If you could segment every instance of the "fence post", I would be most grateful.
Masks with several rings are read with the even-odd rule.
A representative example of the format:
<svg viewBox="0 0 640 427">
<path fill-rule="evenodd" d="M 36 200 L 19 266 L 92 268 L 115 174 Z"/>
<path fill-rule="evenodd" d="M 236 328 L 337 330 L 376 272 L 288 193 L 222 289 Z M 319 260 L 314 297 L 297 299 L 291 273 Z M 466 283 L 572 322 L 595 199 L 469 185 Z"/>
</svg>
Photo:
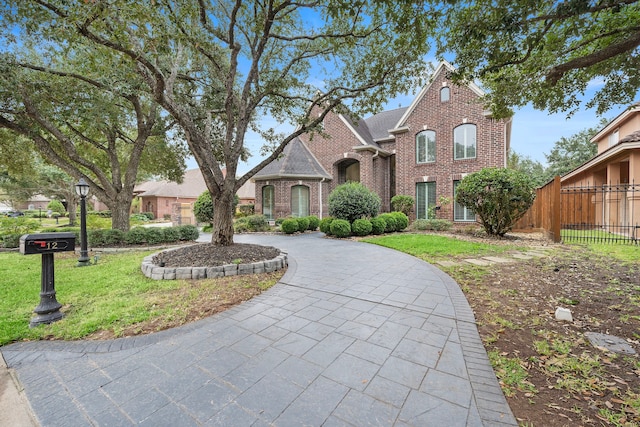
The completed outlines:
<svg viewBox="0 0 640 427">
<path fill-rule="evenodd" d="M 551 229 L 553 241 L 557 243 L 561 242 L 561 185 L 560 176 L 556 176 L 554 180 L 552 196 L 552 205 L 551 209 L 552 213 L 551 224 Z"/>
</svg>

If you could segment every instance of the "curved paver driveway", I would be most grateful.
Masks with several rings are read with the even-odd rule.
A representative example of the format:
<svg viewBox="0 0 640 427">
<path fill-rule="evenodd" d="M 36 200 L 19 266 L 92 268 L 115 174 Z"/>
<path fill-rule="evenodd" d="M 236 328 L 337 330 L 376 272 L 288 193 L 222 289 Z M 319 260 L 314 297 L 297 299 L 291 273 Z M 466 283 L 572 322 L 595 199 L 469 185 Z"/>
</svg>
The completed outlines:
<svg viewBox="0 0 640 427">
<path fill-rule="evenodd" d="M 478 335 L 471 311 L 457 284 L 439 270 L 415 258 L 387 249 L 362 243 L 321 238 L 320 232 L 296 236 L 238 235 L 235 241 L 273 245 L 289 252 L 289 269 L 279 284 L 250 301 L 197 323 L 144 337 L 120 339 L 106 342 L 47 342 L 17 343 L 1 349 L 8 366 L 16 371 L 36 415 L 43 426 L 135 425 L 164 426 L 228 425 L 233 426 L 445 426 L 517 425 L 499 388 Z"/>
</svg>

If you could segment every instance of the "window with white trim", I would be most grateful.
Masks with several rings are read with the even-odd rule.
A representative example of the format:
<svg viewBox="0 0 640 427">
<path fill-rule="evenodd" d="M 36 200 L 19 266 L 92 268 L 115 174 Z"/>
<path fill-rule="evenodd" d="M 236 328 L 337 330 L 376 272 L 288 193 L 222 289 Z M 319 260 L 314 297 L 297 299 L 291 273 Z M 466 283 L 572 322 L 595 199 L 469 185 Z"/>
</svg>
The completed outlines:
<svg viewBox="0 0 640 427">
<path fill-rule="evenodd" d="M 304 217 L 309 216 L 309 187 L 302 185 L 298 185 L 291 188 L 291 215 L 294 217 Z"/>
<path fill-rule="evenodd" d="M 609 137 L 608 146 L 611 147 L 615 145 L 619 142 L 619 129 L 616 129 L 614 132 L 609 135 Z"/>
<path fill-rule="evenodd" d="M 426 130 L 421 132 L 416 135 L 416 161 L 418 164 L 423 163 L 430 163 L 436 161 L 436 135 L 435 131 L 430 130 Z"/>
<path fill-rule="evenodd" d="M 431 219 L 435 218 L 436 196 L 436 182 L 423 182 L 419 183 L 416 183 L 416 219 Z"/>
<path fill-rule="evenodd" d="M 475 214 L 471 210 L 455 201 L 456 190 L 458 185 L 459 185 L 460 181 L 453 181 L 454 191 L 454 221 L 464 221 L 475 222 Z"/>
<path fill-rule="evenodd" d="M 442 87 L 440 91 L 440 101 L 442 102 L 446 102 L 450 100 L 450 88 L 445 86 L 446 87 Z"/>
<path fill-rule="evenodd" d="M 263 186 L 262 191 L 262 214 L 269 220 L 273 220 L 275 212 L 275 194 L 273 185 L 266 185 L 268 186 Z"/>
<path fill-rule="evenodd" d="M 458 160 L 463 159 L 471 159 L 476 158 L 476 125 L 472 124 L 464 124 L 454 128 L 454 159 Z"/>
</svg>

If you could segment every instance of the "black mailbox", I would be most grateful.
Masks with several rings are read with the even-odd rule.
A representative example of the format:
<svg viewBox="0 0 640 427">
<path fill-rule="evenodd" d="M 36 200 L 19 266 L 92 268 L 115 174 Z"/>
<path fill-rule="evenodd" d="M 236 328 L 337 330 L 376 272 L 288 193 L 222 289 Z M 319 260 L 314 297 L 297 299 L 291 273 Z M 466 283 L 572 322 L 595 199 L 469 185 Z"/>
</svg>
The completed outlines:
<svg viewBox="0 0 640 427">
<path fill-rule="evenodd" d="M 60 233 L 48 233 L 28 234 L 21 236 L 19 249 L 21 254 L 27 255 L 30 254 L 46 254 L 60 252 L 71 251 L 75 251 L 75 233 L 62 232 Z"/>
</svg>

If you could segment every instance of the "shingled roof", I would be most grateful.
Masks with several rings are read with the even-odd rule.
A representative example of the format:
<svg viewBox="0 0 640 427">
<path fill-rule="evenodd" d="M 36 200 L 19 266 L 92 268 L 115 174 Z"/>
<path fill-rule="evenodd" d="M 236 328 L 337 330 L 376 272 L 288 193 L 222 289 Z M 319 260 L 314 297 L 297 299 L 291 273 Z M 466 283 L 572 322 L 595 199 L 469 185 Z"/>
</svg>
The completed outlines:
<svg viewBox="0 0 640 427">
<path fill-rule="evenodd" d="M 619 143 L 638 142 L 640 142 L 640 130 L 638 130 L 626 136 L 619 141 Z"/>
<path fill-rule="evenodd" d="M 300 179 L 332 179 L 331 175 L 326 171 L 307 147 L 299 138 L 294 138 L 285 148 L 281 157 L 270 163 L 254 176 L 254 179 L 259 180 L 287 178 Z"/>
</svg>

